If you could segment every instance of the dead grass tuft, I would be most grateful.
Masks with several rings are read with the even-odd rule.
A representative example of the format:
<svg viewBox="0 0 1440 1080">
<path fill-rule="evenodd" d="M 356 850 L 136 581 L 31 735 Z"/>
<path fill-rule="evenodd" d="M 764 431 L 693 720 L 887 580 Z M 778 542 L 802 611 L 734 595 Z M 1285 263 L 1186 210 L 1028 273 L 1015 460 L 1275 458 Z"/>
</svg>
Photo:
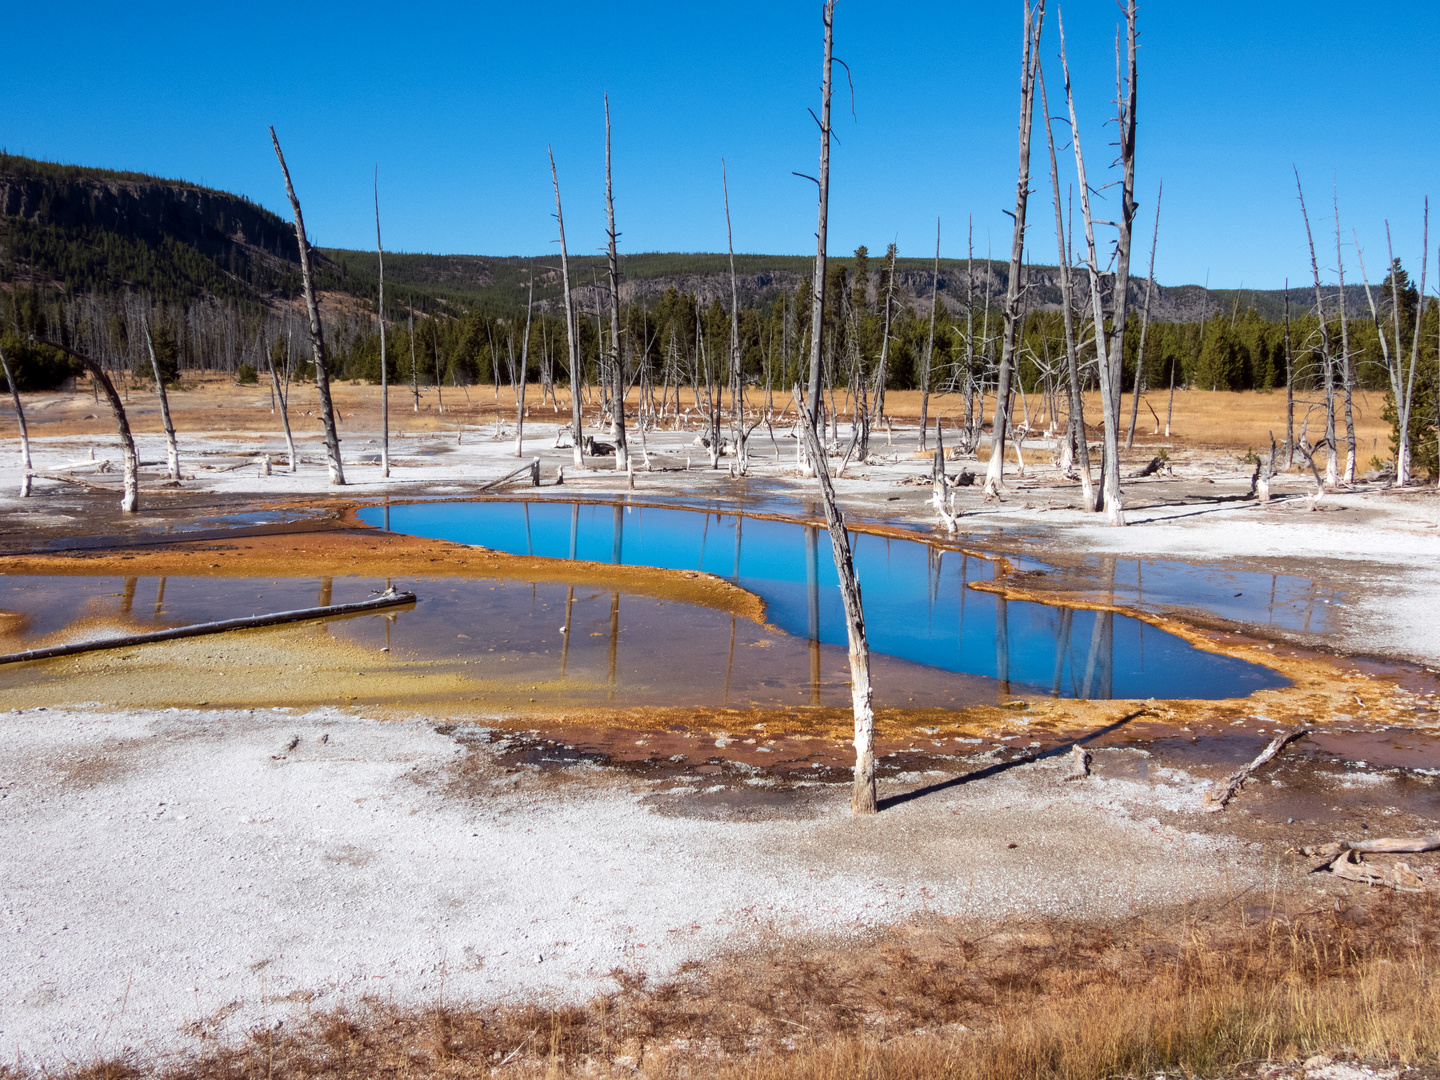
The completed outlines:
<svg viewBox="0 0 1440 1080">
<path fill-rule="evenodd" d="M 377 1001 L 312 1016 L 152 1071 L 166 1080 L 296 1080 L 325 1077 L 636 1076 L 651 1078 L 715 1077 L 751 1080 L 830 1080 L 840 1078 L 1096 1080 L 1182 1071 L 1187 1075 L 1238 1075 L 1263 1062 L 1292 1063 L 1321 1052 L 1379 1063 L 1440 1063 L 1440 956 L 1432 896 L 1361 895 L 1354 905 L 1263 916 L 1181 917 L 1168 923 L 1008 925 L 977 934 L 942 919 L 893 929 L 865 943 L 806 948 L 785 945 L 687 969 L 657 983 L 630 969 L 613 972 L 616 989 L 580 1007 L 474 1006 L 401 1009 Z M 124 1063 L 103 1063 L 57 1075 L 56 1080 L 126 1080 L 141 1073 Z"/>
</svg>

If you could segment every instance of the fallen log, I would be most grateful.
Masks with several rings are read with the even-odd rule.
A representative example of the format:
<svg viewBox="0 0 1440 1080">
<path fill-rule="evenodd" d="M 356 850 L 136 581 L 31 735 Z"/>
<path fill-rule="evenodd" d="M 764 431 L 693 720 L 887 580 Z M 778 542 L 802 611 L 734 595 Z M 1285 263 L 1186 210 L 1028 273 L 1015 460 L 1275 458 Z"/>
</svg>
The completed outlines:
<svg viewBox="0 0 1440 1080">
<path fill-rule="evenodd" d="M 124 648 L 169 640 L 227 632 L 236 630 L 362 613 L 415 603 L 417 598 L 413 593 L 392 590 L 368 600 L 351 603 L 301 609 L 172 628 L 164 630 L 48 647 L 0 656 L 0 665 L 44 659 L 107 649 Z"/>
<path fill-rule="evenodd" d="M 1250 763 L 1229 777 L 1224 788 L 1217 792 L 1213 791 L 1205 793 L 1205 812 L 1217 812 L 1223 810 L 1228 803 L 1241 789 L 1245 781 L 1258 769 L 1270 761 L 1289 743 L 1309 733 L 1311 728 L 1302 724 L 1292 728 L 1274 737 L 1264 750 Z"/>
</svg>

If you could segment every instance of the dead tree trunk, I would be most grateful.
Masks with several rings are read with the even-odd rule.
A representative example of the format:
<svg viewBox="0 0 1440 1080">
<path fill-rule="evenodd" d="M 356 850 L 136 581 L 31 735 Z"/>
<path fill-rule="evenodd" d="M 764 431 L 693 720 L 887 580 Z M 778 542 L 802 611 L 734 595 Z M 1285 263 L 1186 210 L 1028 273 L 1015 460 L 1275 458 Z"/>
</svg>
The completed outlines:
<svg viewBox="0 0 1440 1080">
<path fill-rule="evenodd" d="M 168 403 L 168 397 L 157 356 L 155 352 L 147 321 L 143 325 L 143 330 L 155 380 L 157 395 L 160 403 L 163 427 L 167 443 L 167 474 L 172 481 L 179 481 L 180 475 L 177 441 Z"/>
<path fill-rule="evenodd" d="M 573 423 L 574 462 L 577 469 L 585 469 L 582 424 L 582 404 L 580 394 L 580 385 L 583 375 L 580 366 L 575 317 L 568 268 L 568 257 L 563 224 L 563 214 L 556 170 L 552 149 L 548 148 L 557 209 L 556 214 L 561 252 L 562 281 L 569 357 Z"/>
<path fill-rule="evenodd" d="M 2 348 L 0 348 L 0 366 L 3 370 L 13 402 L 16 414 L 20 443 L 21 475 L 19 496 L 23 498 L 31 495 L 31 479 L 32 461 L 28 436 L 28 430 L 18 389 L 11 370 Z"/>
<path fill-rule="evenodd" d="M 1059 271 L 1061 279 L 1062 307 L 1066 347 L 1067 378 L 1069 389 L 1070 437 L 1073 441 L 1082 487 L 1082 504 L 1086 512 L 1093 512 L 1096 507 L 1079 372 L 1078 353 L 1073 304 L 1074 286 L 1065 234 L 1065 225 L 1059 189 L 1058 165 L 1042 66 L 1037 62 L 1037 75 L 1041 96 L 1042 111 L 1045 117 L 1055 213 Z"/>
<path fill-rule="evenodd" d="M 1125 524 L 1120 494 L 1119 442 L 1120 380 L 1126 324 L 1129 264 L 1135 206 L 1133 193 L 1134 173 L 1136 85 L 1136 13 L 1134 0 L 1130 0 L 1126 9 L 1128 68 L 1128 92 L 1117 94 L 1118 122 L 1122 171 L 1122 202 L 1115 256 L 1111 334 L 1106 335 L 1102 283 L 1088 185 L 1061 24 L 1061 56 L 1087 243 L 1087 257 L 1104 424 L 1104 446 L 1102 458 L 1102 501 L 1109 523 L 1118 526 Z"/>
<path fill-rule="evenodd" d="M 420 400 L 418 389 L 418 366 L 415 343 L 415 333 L 413 297 L 408 306 L 408 331 L 411 360 L 413 412 L 418 413 Z M 498 368 L 496 378 L 498 388 Z M 493 360 L 493 347 L 492 349 L 492 362 Z"/>
<path fill-rule="evenodd" d="M 518 374 L 515 378 L 515 392 L 517 413 L 515 447 L 515 457 L 521 457 L 523 453 L 523 427 L 524 421 L 526 385 L 528 373 L 528 349 L 530 340 L 533 305 L 533 271 L 532 273 L 529 288 L 524 336 L 522 340 L 521 362 Z"/>
<path fill-rule="evenodd" d="M 1356 440 L 1352 402 L 1354 383 L 1348 333 L 1348 321 L 1344 278 L 1343 257 L 1341 249 L 1339 216 L 1337 191 L 1334 197 L 1336 236 L 1337 270 L 1339 289 L 1339 307 L 1341 342 L 1341 352 L 1340 359 L 1346 433 L 1347 455 L 1342 481 L 1347 485 L 1354 484 L 1356 465 Z"/>
<path fill-rule="evenodd" d="M 1003 486 L 1004 447 L 1009 415 L 1011 384 L 1021 320 L 1021 273 L 1024 250 L 1026 213 L 1030 181 L 1030 153 L 1039 44 L 1044 15 L 1044 0 L 1038 0 L 1032 9 L 1030 0 L 1025 0 L 1020 113 L 1019 120 L 1019 160 L 1009 273 L 1005 303 L 1002 348 L 997 380 L 997 400 L 993 418 L 991 454 L 984 487 L 986 497 L 997 496 Z"/>
<path fill-rule="evenodd" d="M 284 178 L 286 192 L 293 211 L 302 272 L 302 285 L 306 301 L 315 375 L 326 448 L 330 483 L 335 486 L 344 486 L 345 482 L 334 409 L 332 404 L 320 313 L 314 287 L 309 245 L 303 222 L 301 207 L 294 190 L 278 139 L 272 126 L 270 130 L 272 141 Z"/>
<path fill-rule="evenodd" d="M 817 184 L 818 190 L 817 247 L 812 288 L 810 360 L 807 397 L 805 408 L 811 428 L 817 424 L 820 411 L 822 368 L 822 347 L 827 258 L 827 231 L 830 149 L 832 133 L 830 120 L 833 56 L 833 24 L 835 0 L 826 0 L 822 10 L 824 30 L 824 52 L 822 70 L 822 108 L 819 122 L 821 143 Z M 810 464 L 817 474 L 823 470 L 825 458 L 813 457 Z"/>
<path fill-rule="evenodd" d="M 263 335 L 259 342 L 262 353 L 265 357 L 272 383 L 272 395 L 278 400 L 284 436 L 286 441 L 289 463 L 289 472 L 293 474 L 297 471 L 297 460 L 293 435 L 288 415 L 288 392 L 290 368 L 287 360 L 286 375 L 283 385 L 275 368 L 273 355 L 264 345 Z"/>
<path fill-rule="evenodd" d="M 743 402 L 743 373 L 739 334 L 738 285 L 733 252 L 733 236 L 728 201 L 728 179 L 724 160 L 722 157 L 722 188 L 727 228 L 727 243 L 732 291 L 730 349 L 730 362 L 731 404 L 734 446 L 737 457 L 739 474 L 744 475 L 748 472 L 748 457 Z"/>
<path fill-rule="evenodd" d="M 381 239 L 380 217 L 378 201 L 378 167 L 377 165 L 374 188 L 377 240 L 377 252 L 379 279 L 378 312 L 380 347 L 380 366 L 382 397 L 381 406 L 382 431 L 381 448 L 382 478 L 388 478 L 390 474 L 388 443 L 388 363 L 386 347 L 386 336 L 383 275 L 383 245 Z"/>
<path fill-rule="evenodd" d="M 615 468 L 621 472 L 629 469 L 629 461 L 625 427 L 624 403 L 626 394 L 626 384 L 620 334 L 619 271 L 611 176 L 611 155 L 610 118 L 607 93 L 605 97 L 606 129 L 606 207 L 608 227 L 608 265 L 610 288 L 611 330 L 611 375 L 613 388 L 611 394 L 612 433 L 615 449 Z"/>
<path fill-rule="evenodd" d="M 1135 375 L 1131 414 L 1127 435 L 1126 450 L 1132 449 L 1138 418 L 1138 409 L 1142 392 L 1144 388 L 1143 373 L 1145 340 L 1147 335 L 1150 304 L 1154 282 L 1154 268 L 1155 254 L 1158 241 L 1158 227 L 1161 204 L 1163 196 L 1163 178 L 1158 189 L 1154 227 L 1146 287 L 1141 317 L 1140 338 L 1137 350 L 1137 369 Z"/>
<path fill-rule="evenodd" d="M 933 357 L 938 291 L 938 275 L 940 252 L 940 219 L 937 217 L 937 235 L 934 271 L 932 277 L 932 298 L 926 349 L 922 371 L 921 386 L 922 395 L 919 430 L 919 451 L 924 452 L 927 448 L 928 409 L 933 366 Z"/>
<path fill-rule="evenodd" d="M 1294 420 L 1294 369 L 1290 328 L 1290 307 L 1287 278 L 1285 288 L 1284 335 L 1286 390 L 1286 448 L 1285 461 L 1287 471 L 1293 463 L 1295 447 Z M 1383 331 L 1380 336 L 1383 346 L 1384 338 Z"/>
<path fill-rule="evenodd" d="M 122 513 L 134 513 L 139 511 L 138 486 L 138 458 L 123 403 L 111 380 L 102 365 L 82 353 L 53 341 L 42 339 L 42 343 L 59 350 L 72 357 L 84 367 L 109 404 L 115 419 L 123 458 L 123 479 L 124 487 L 121 505 Z"/>
<path fill-rule="evenodd" d="M 1329 330 L 1327 325 L 1317 261 L 1309 220 L 1297 168 L 1295 174 L 1298 194 L 1307 235 L 1316 301 L 1316 310 L 1319 321 L 1320 345 L 1325 396 L 1326 420 L 1325 436 L 1327 452 L 1326 484 L 1333 485 L 1338 481 L 1338 458 L 1335 429 L 1334 364 Z"/>
<path fill-rule="evenodd" d="M 843 515 L 836 503 L 833 487 L 815 426 L 802 414 L 797 425 L 811 460 L 815 465 L 846 617 L 854 726 L 853 741 L 856 753 L 851 804 L 852 814 L 873 814 L 878 812 L 875 779 L 873 693 L 870 677 L 870 664 L 860 588 L 854 572 L 853 555 Z"/>
<path fill-rule="evenodd" d="M 892 319 L 895 266 L 898 247 L 892 242 L 887 251 L 889 262 L 883 323 L 881 355 L 878 361 L 872 407 L 873 411 L 871 415 L 875 424 L 883 420 L 884 410 L 884 393 L 888 364 L 888 358 Z M 857 346 L 857 359 L 859 354 Z"/>
</svg>

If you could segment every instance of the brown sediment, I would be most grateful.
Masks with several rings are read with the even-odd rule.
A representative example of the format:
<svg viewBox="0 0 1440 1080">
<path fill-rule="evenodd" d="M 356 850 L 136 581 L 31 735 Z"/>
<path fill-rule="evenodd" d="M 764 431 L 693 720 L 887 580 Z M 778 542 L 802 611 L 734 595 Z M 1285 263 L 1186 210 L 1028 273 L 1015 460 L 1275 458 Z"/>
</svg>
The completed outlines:
<svg viewBox="0 0 1440 1080">
<path fill-rule="evenodd" d="M 448 542 L 357 528 L 303 534 L 256 536 L 192 544 L 185 543 L 39 555 L 0 557 L 0 575 L 145 575 L 287 578 L 354 575 L 376 576 L 429 575 L 585 584 L 709 607 L 764 624 L 764 602 L 754 594 L 710 574 L 519 556 Z"/>
</svg>

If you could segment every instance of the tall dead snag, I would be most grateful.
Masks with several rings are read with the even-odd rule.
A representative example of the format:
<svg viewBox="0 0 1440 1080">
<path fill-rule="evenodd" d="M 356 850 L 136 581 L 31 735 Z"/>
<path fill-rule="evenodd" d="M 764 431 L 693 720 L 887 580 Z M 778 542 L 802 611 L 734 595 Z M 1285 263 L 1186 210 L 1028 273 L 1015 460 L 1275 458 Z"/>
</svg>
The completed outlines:
<svg viewBox="0 0 1440 1080">
<path fill-rule="evenodd" d="M 562 283 L 567 330 L 573 422 L 574 460 L 576 468 L 585 469 L 582 425 L 581 382 L 583 378 L 580 362 L 576 330 L 576 324 L 568 268 L 568 255 L 563 224 L 563 216 L 557 173 L 552 149 L 547 147 L 550 161 L 557 211 L 556 215 L 561 253 Z"/>
<path fill-rule="evenodd" d="M 854 726 L 853 742 L 856 753 L 851 808 L 853 814 L 873 814 L 878 812 L 875 779 L 873 691 L 871 683 L 869 655 L 860 588 L 854 569 L 852 549 L 842 513 L 835 500 L 835 494 L 815 425 L 802 413 L 798 427 L 811 460 L 817 464 L 816 470 L 846 617 Z"/>
<path fill-rule="evenodd" d="M 606 207 L 608 227 L 608 266 L 610 289 L 611 338 L 611 366 L 612 385 L 611 400 L 613 437 L 615 449 L 615 469 L 625 472 L 629 467 L 628 449 L 626 440 L 624 406 L 626 391 L 626 383 L 621 342 L 618 256 L 611 177 L 611 128 L 607 93 L 605 99 L 606 129 Z"/>
<path fill-rule="evenodd" d="M 940 219 L 937 217 L 937 233 L 934 271 L 932 277 L 932 290 L 931 307 L 926 348 L 922 370 L 921 385 L 922 395 L 919 431 L 919 451 L 924 452 L 927 448 L 928 409 L 933 367 L 933 358 L 938 292 L 938 274 L 940 254 Z"/>
<path fill-rule="evenodd" d="M 1092 303 L 1104 427 L 1101 500 L 1110 525 L 1125 525 L 1120 491 L 1119 442 L 1121 379 L 1128 310 L 1128 284 L 1135 208 L 1134 187 L 1137 85 L 1137 37 L 1135 0 L 1129 0 L 1125 8 L 1127 52 L 1126 78 L 1117 77 L 1117 127 L 1121 152 L 1121 212 L 1115 249 L 1111 330 L 1107 336 L 1101 272 L 1084 160 L 1064 42 L 1063 21 L 1060 26 L 1061 56 L 1087 243 L 1087 265 Z"/>
<path fill-rule="evenodd" d="M 1339 290 L 1339 312 L 1341 351 L 1340 358 L 1346 432 L 1347 453 L 1343 481 L 1347 485 L 1354 484 L 1356 465 L 1356 439 L 1352 403 L 1354 384 L 1353 370 L 1349 345 L 1347 310 L 1337 189 L 1334 194 L 1334 203 L 1336 235 L 1337 270 Z"/>
<path fill-rule="evenodd" d="M 1022 53 L 1021 103 L 1018 128 L 1019 138 L 1019 160 L 1009 273 L 1003 317 L 1002 349 L 997 379 L 997 399 L 993 418 L 991 455 L 984 485 L 985 496 L 997 496 L 1003 485 L 1004 446 L 1009 416 L 1009 399 L 1021 319 L 1021 274 L 1024 249 L 1026 212 L 1030 187 L 1030 154 L 1039 42 L 1044 15 L 1044 0 L 1038 0 L 1032 8 L 1029 0 L 1024 0 L 1024 41 Z"/>
<path fill-rule="evenodd" d="M 810 360 L 807 396 L 805 408 L 811 427 L 818 422 L 821 395 L 823 319 L 827 265 L 827 230 L 831 128 L 831 100 L 833 57 L 833 21 L 835 0 L 826 0 L 822 10 L 824 29 L 824 51 L 822 71 L 822 107 L 819 122 L 821 143 L 818 178 L 814 178 L 818 188 L 817 248 L 812 289 Z M 824 471 L 824 456 L 812 458 L 810 464 L 817 474 Z"/>
<path fill-rule="evenodd" d="M 376 167 L 374 188 L 379 282 L 378 305 L 381 387 L 382 391 L 381 414 L 382 424 L 381 457 L 382 477 L 388 478 L 390 474 L 388 446 L 388 363 L 386 347 L 383 264 L 383 245 L 381 239 L 380 214 L 378 200 L 378 166 Z"/>
<path fill-rule="evenodd" d="M 14 405 L 19 432 L 20 444 L 21 474 L 19 497 L 28 497 L 31 493 L 31 479 L 32 461 L 28 436 L 28 430 L 21 400 L 10 366 L 2 348 L 0 348 L 0 367 L 3 371 Z"/>
<path fill-rule="evenodd" d="M 1338 456 L 1335 425 L 1334 362 L 1329 329 L 1327 325 L 1319 272 L 1308 214 L 1297 169 L 1294 169 L 1298 196 L 1302 212 L 1309 248 L 1317 315 L 1319 322 L 1319 342 L 1324 383 L 1326 419 L 1325 440 L 1327 451 L 1327 465 L 1324 483 L 1334 485 L 1338 479 Z"/>
<path fill-rule="evenodd" d="M 168 398 L 160 366 L 147 321 L 143 325 L 146 344 L 151 363 L 161 410 L 163 427 L 167 443 L 167 474 L 172 481 L 178 481 L 180 477 L 177 440 L 168 403 Z"/>
<path fill-rule="evenodd" d="M 515 446 L 515 457 L 521 457 L 523 453 L 523 432 L 526 386 L 528 371 L 528 350 L 530 341 L 533 306 L 533 271 L 529 285 L 524 336 L 522 340 L 521 360 L 518 373 L 512 373 L 513 388 L 515 392 L 517 412 Z"/>
<path fill-rule="evenodd" d="M 1151 298 L 1154 284 L 1154 265 L 1156 249 L 1158 242 L 1158 228 L 1161 203 L 1163 196 L 1163 178 L 1158 190 L 1148 274 L 1141 314 L 1140 335 L 1137 351 L 1137 361 L 1132 400 L 1132 406 L 1126 441 L 1126 450 L 1132 449 L 1138 418 L 1138 409 L 1144 385 L 1143 371 L 1144 367 L 1144 352 Z"/>
<path fill-rule="evenodd" d="M 330 484 L 343 487 L 345 481 L 333 406 L 331 398 L 322 327 L 314 286 L 309 245 L 303 222 L 302 213 L 275 130 L 270 126 L 272 142 L 283 174 L 287 196 L 292 207 L 301 265 L 303 291 L 306 302 L 316 382 L 325 440 Z"/>
<path fill-rule="evenodd" d="M 1059 185 L 1058 164 L 1042 66 L 1037 62 L 1037 78 L 1041 95 L 1042 112 L 1045 118 L 1051 180 L 1053 190 L 1066 351 L 1067 379 L 1069 389 L 1070 439 L 1073 444 L 1081 481 L 1083 508 L 1088 512 L 1095 510 L 1095 499 L 1080 383 L 1077 341 L 1073 306 L 1074 288 Z"/>
<path fill-rule="evenodd" d="M 877 366 L 873 396 L 871 417 L 876 424 L 884 419 L 884 393 L 887 374 L 892 322 L 893 300 L 895 276 L 895 265 L 898 252 L 896 244 L 890 243 L 887 253 L 888 262 L 883 323 L 881 352 Z M 868 446 L 868 421 L 866 441 Z M 866 454 L 862 451 L 862 459 Z"/>
<path fill-rule="evenodd" d="M 733 236 L 728 201 L 728 179 L 724 160 L 722 157 L 722 189 L 727 229 L 727 241 L 732 291 L 730 350 L 730 373 L 733 440 L 740 473 L 744 475 L 748 470 L 748 454 L 746 448 L 746 434 L 743 407 L 743 373 L 739 334 L 738 284 L 733 253 Z"/>
<path fill-rule="evenodd" d="M 123 513 L 134 513 L 139 511 L 138 458 L 124 405 L 109 376 L 101 364 L 86 355 L 52 340 L 42 339 L 42 343 L 69 355 L 81 364 L 104 395 L 114 415 L 123 458 L 123 491 L 121 509 Z"/>
<path fill-rule="evenodd" d="M 1409 482 L 1411 457 L 1409 425 L 1413 401 L 1413 388 L 1418 351 L 1420 316 L 1417 312 L 1411 365 L 1407 376 L 1404 363 L 1400 324 L 1400 306 L 1397 276 L 1394 272 L 1395 259 L 1387 220 L 1387 245 L 1391 268 L 1392 310 L 1394 333 L 1394 351 L 1393 355 L 1371 290 L 1357 238 L 1356 249 L 1370 309 L 1378 331 L 1379 341 L 1397 416 L 1396 485 L 1403 487 Z M 1425 221 L 1422 251 L 1427 257 L 1422 263 L 1421 288 L 1419 295 L 1423 298 L 1428 257 L 1428 198 L 1425 205 Z"/>
</svg>

